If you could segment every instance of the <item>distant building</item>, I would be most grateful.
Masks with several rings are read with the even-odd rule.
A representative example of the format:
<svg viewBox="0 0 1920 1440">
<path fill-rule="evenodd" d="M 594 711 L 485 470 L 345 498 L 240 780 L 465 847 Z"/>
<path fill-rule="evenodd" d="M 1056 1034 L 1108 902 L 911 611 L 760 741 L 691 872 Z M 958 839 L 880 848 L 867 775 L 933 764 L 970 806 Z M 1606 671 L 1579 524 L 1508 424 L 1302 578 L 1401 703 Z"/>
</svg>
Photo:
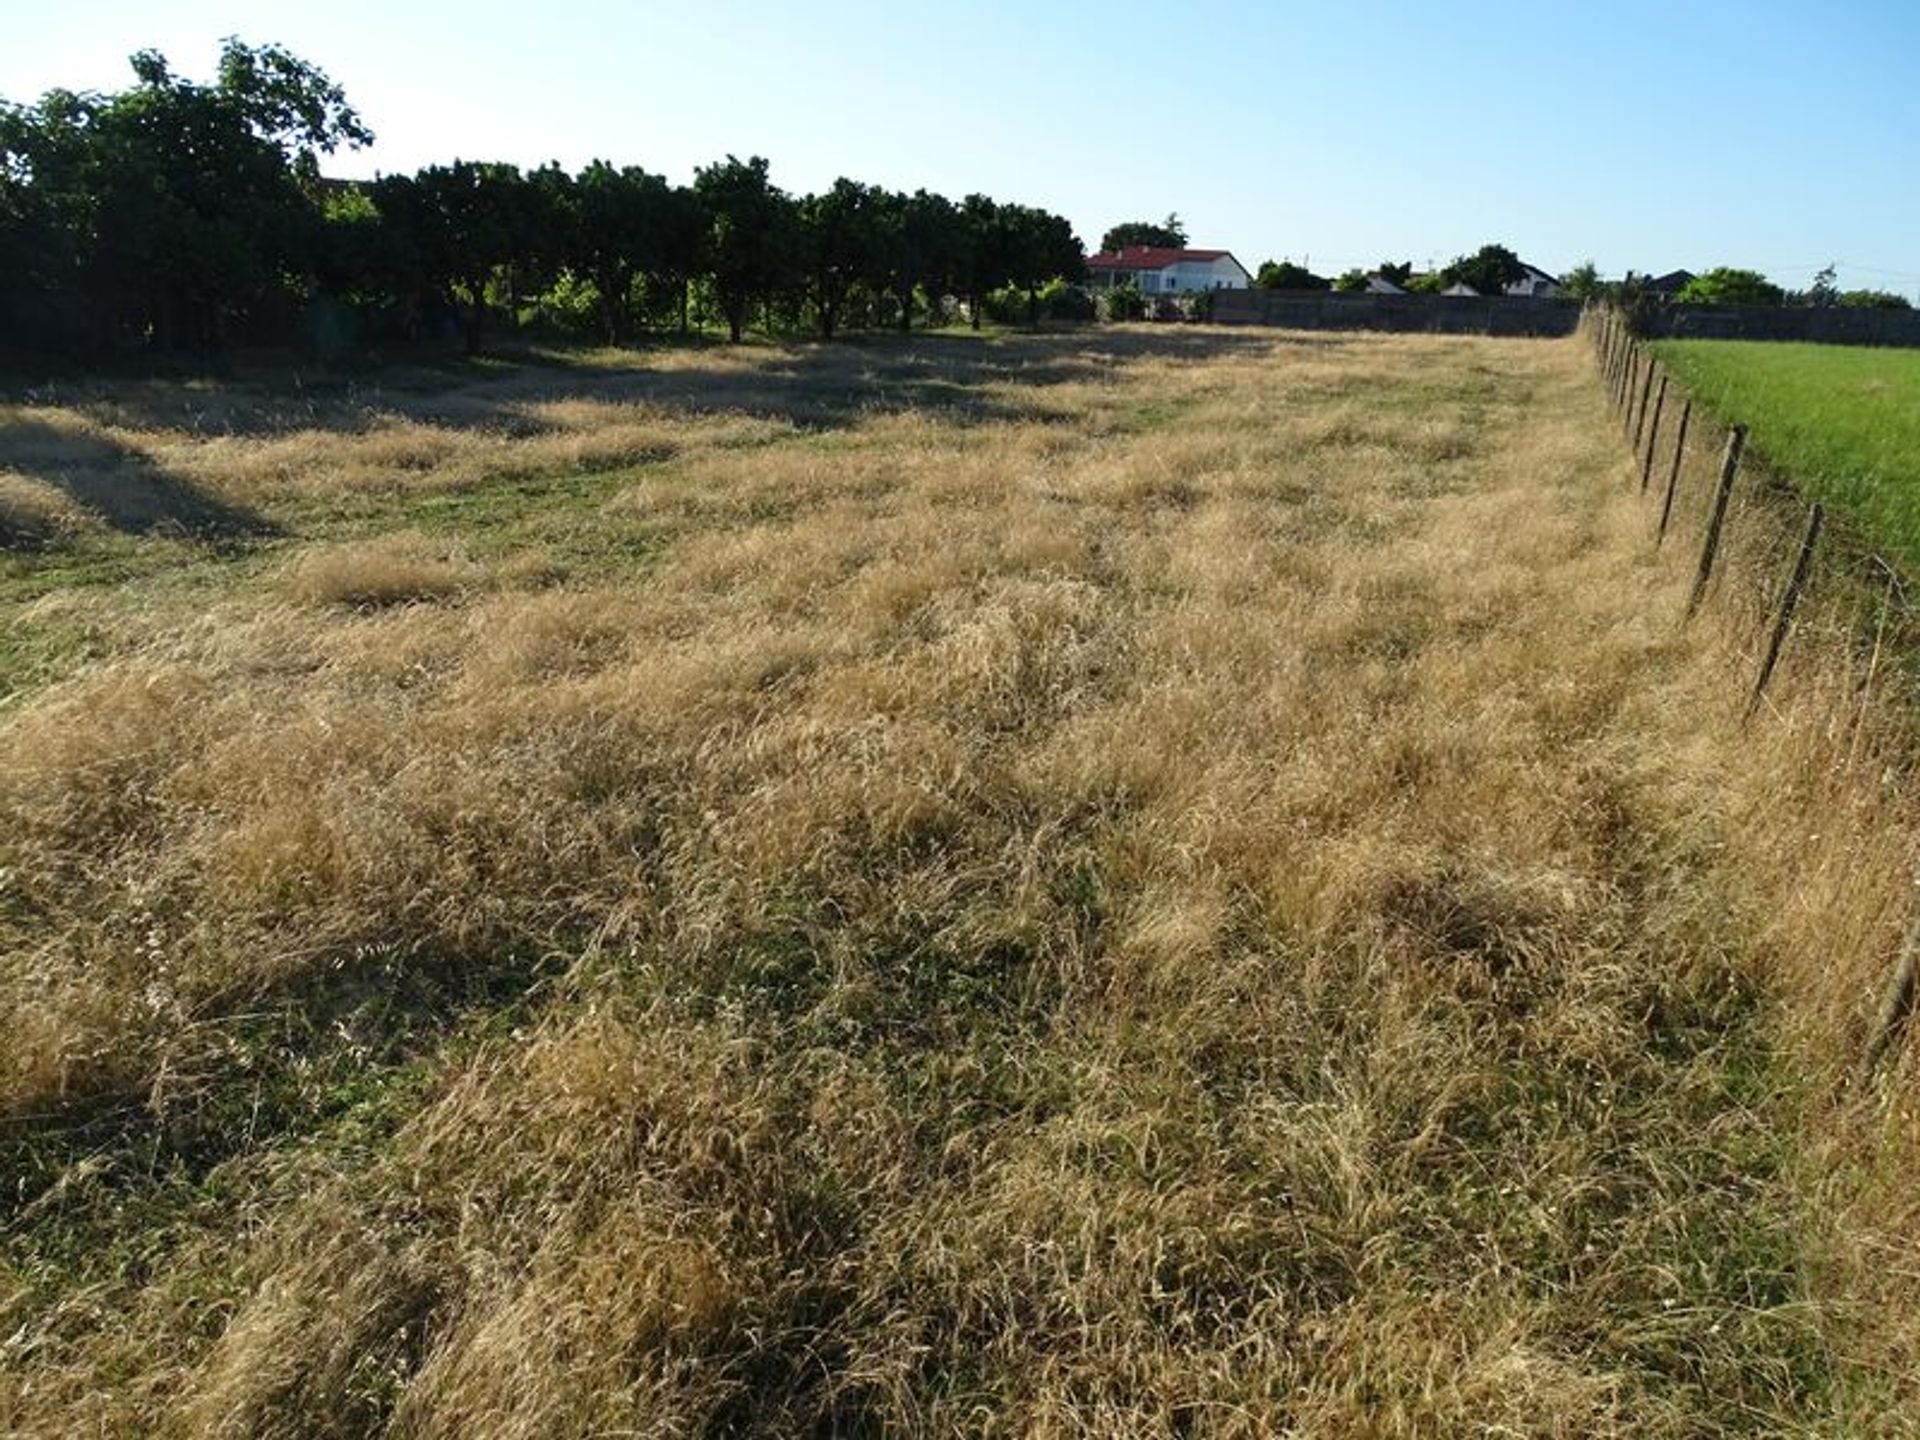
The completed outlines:
<svg viewBox="0 0 1920 1440">
<path fill-rule="evenodd" d="M 1481 292 L 1464 282 L 1457 281 L 1438 292 L 1443 296 L 1462 297 L 1479 297 Z"/>
<path fill-rule="evenodd" d="M 1395 295 L 1407 293 L 1402 287 L 1377 274 L 1367 274 L 1363 293 L 1374 294 Z"/>
<path fill-rule="evenodd" d="M 1096 254 L 1087 260 L 1089 288 L 1106 289 L 1132 281 L 1144 295 L 1154 296 L 1224 289 L 1250 289 L 1252 275 L 1226 250 L 1136 246 L 1109 253 Z"/>
<path fill-rule="evenodd" d="M 1524 276 L 1505 287 L 1504 293 L 1511 296 L 1538 298 L 1556 298 L 1562 294 L 1559 278 L 1523 261 Z"/>
<path fill-rule="evenodd" d="M 1674 295 L 1696 278 L 1693 273 L 1682 268 L 1656 277 L 1640 277 L 1640 286 L 1644 293 L 1663 295 Z M 1629 280 L 1635 278 L 1629 273 Z"/>
</svg>

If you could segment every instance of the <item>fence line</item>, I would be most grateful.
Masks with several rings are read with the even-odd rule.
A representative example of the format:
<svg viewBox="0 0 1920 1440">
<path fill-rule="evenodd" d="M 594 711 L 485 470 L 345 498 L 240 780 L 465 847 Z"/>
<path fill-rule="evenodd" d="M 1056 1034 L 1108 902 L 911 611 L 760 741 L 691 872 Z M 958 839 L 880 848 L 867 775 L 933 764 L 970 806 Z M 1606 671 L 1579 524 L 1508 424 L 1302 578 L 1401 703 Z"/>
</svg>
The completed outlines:
<svg viewBox="0 0 1920 1440">
<path fill-rule="evenodd" d="M 1654 468 L 1664 457 L 1667 477 L 1651 542 L 1662 546 L 1677 516 L 1698 514 L 1700 552 L 1680 623 L 1687 623 L 1711 597 L 1738 634 L 1752 634 L 1756 651 L 1754 679 L 1743 699 L 1742 724 L 1751 720 L 1776 682 L 1793 632 L 1817 624 L 1843 647 L 1835 700 L 1851 730 L 1845 771 L 1853 772 L 1876 698 L 1910 706 L 1920 716 L 1920 668 L 1888 663 L 1887 655 L 1920 655 L 1920 605 L 1910 598 L 1899 567 L 1846 525 L 1829 525 L 1824 505 L 1806 502 L 1763 468 L 1735 494 L 1748 439 L 1745 425 L 1704 428 L 1697 423 L 1695 399 L 1636 335 L 1638 319 L 1611 307 L 1590 311 L 1586 322 L 1600 380 L 1630 448 L 1640 495 L 1649 495 Z M 1920 1004 L 1920 916 L 1917 909 L 1891 965 L 1886 997 L 1861 1044 L 1860 1075 L 1869 1078 L 1902 1041 Z M 1719 564 L 1736 531 L 1740 549 L 1758 563 L 1744 565 Z M 1665 457 L 1663 416 L 1675 399 L 1681 407 Z M 1705 468 L 1711 449 L 1720 451 L 1717 471 Z M 1909 738 L 1920 748 L 1920 719 L 1914 720 Z M 1808 595 L 1816 590 L 1828 595 L 1808 610 Z M 1902 684 L 1908 693 L 1889 698 L 1887 688 Z"/>
</svg>

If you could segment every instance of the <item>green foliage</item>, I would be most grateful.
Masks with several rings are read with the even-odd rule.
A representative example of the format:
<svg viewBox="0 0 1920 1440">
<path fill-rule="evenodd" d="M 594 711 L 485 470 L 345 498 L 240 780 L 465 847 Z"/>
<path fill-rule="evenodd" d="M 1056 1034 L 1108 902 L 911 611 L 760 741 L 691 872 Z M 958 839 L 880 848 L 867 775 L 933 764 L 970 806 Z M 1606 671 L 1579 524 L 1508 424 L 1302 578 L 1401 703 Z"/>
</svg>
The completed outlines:
<svg viewBox="0 0 1920 1440">
<path fill-rule="evenodd" d="M 1113 253 L 1125 248 L 1136 246 L 1181 248 L 1187 245 L 1187 233 L 1177 214 L 1171 212 L 1162 223 L 1157 224 L 1145 221 L 1124 222 L 1109 229 L 1101 238 L 1100 249 L 1103 253 Z"/>
<path fill-rule="evenodd" d="M 1839 297 L 1839 303 L 1845 307 L 1907 310 L 1912 308 L 1912 302 L 1904 295 L 1888 291 L 1869 289 L 1859 289 L 1842 292 Z"/>
<path fill-rule="evenodd" d="M 1568 297 L 1585 301 L 1600 298 L 1606 291 L 1605 282 L 1601 279 L 1595 262 L 1588 260 L 1575 266 L 1564 274 L 1561 281 L 1562 292 Z"/>
<path fill-rule="evenodd" d="M 598 287 L 592 279 L 564 270 L 541 295 L 540 308 L 543 318 L 564 332 L 580 335 L 604 333 L 606 307 Z"/>
<path fill-rule="evenodd" d="M 924 190 L 902 195 L 844 178 L 823 194 L 792 199 L 772 183 L 765 159 L 727 159 L 699 170 L 693 186 L 675 186 L 639 167 L 596 160 L 579 172 L 460 160 L 366 183 L 322 180 L 318 157 L 373 138 L 335 83 L 281 47 L 227 42 L 214 85 L 184 81 L 153 51 L 132 56 L 136 85 L 109 97 L 53 90 L 32 107 L 0 103 L 0 347 L 90 355 L 113 349 L 216 351 L 230 336 L 336 345 L 361 334 L 412 340 L 463 329 L 468 349 L 478 351 L 490 323 L 538 314 L 573 329 L 590 299 L 600 337 L 621 344 L 638 325 L 720 319 L 736 340 L 754 316 L 784 327 L 811 321 L 828 338 L 849 324 L 910 324 L 960 293 L 978 324 L 985 294 L 1006 285 L 1023 292 L 1026 321 L 1083 316 L 1091 304 L 1049 284 L 1083 277 L 1083 252 L 1066 219 L 1041 209 L 971 195 L 962 206 Z"/>
<path fill-rule="evenodd" d="M 840 326 L 850 292 L 859 284 L 883 288 L 889 279 L 886 248 L 888 199 L 885 192 L 842 177 L 826 193 L 801 199 L 797 207 L 798 233 L 816 319 L 823 338 L 832 339 Z"/>
<path fill-rule="evenodd" d="M 1837 284 L 1836 266 L 1830 263 L 1816 273 L 1807 292 L 1800 298 L 1802 303 L 1818 307 L 1830 307 L 1840 303 L 1840 294 Z"/>
<path fill-rule="evenodd" d="M 1487 244 L 1471 255 L 1457 257 L 1439 273 L 1440 290 L 1458 284 L 1466 284 L 1482 295 L 1498 295 L 1525 277 L 1525 267 L 1513 251 L 1499 244 Z"/>
<path fill-rule="evenodd" d="M 1357 267 L 1343 273 L 1333 281 L 1333 290 L 1342 293 L 1361 293 L 1366 291 L 1368 286 L 1368 275 Z"/>
<path fill-rule="evenodd" d="M 165 349 L 212 346 L 268 310 L 291 277 L 310 277 L 319 226 L 316 155 L 373 137 L 323 73 L 275 46 L 255 49 L 229 39 L 212 86 L 178 78 L 153 51 L 131 57 L 137 84 L 111 97 L 52 90 L 35 107 L 0 106 L 0 213 L 7 221 L 6 270 L 0 281 L 0 305 L 26 329 L 91 348 L 127 342 Z"/>
<path fill-rule="evenodd" d="M 1212 319 L 1216 292 L 1211 290 L 1184 292 L 1178 296 L 1176 301 L 1182 318 L 1190 321 L 1204 322 Z"/>
<path fill-rule="evenodd" d="M 962 247 L 961 212 L 946 198 L 922 189 L 912 194 L 883 195 L 878 217 L 881 281 L 895 308 L 895 320 L 902 332 L 910 328 L 917 297 L 923 290 L 931 296 L 945 291 L 957 266 Z"/>
<path fill-rule="evenodd" d="M 711 215 L 709 262 L 715 297 L 734 342 L 740 341 L 751 307 L 768 302 L 780 288 L 790 283 L 795 273 L 793 234 L 795 227 L 793 202 L 770 181 L 768 162 L 759 156 L 743 162 L 730 155 L 725 161 L 697 169 L 694 189 Z"/>
<path fill-rule="evenodd" d="M 1413 275 L 1413 267 L 1411 261 L 1395 262 L 1381 261 L 1373 271 L 1383 279 L 1404 289 L 1408 287 Z"/>
<path fill-rule="evenodd" d="M 996 203 L 984 195 L 969 195 L 959 209 L 954 281 L 968 302 L 972 325 L 977 329 L 983 314 L 999 316 L 991 292 L 1007 286 L 1025 292 L 1027 323 L 1039 322 L 1039 288 L 1057 276 L 1074 282 L 1084 278 L 1085 264 L 1083 249 L 1065 218 L 1024 205 Z"/>
<path fill-rule="evenodd" d="M 1074 323 L 1093 321 L 1096 317 L 1096 308 L 1092 297 L 1084 288 L 1061 277 L 1055 277 L 1042 286 L 1039 293 L 1040 308 L 1044 317 L 1051 320 Z"/>
<path fill-rule="evenodd" d="M 603 160 L 594 160 L 568 186 L 561 203 L 570 221 L 566 235 L 569 269 L 588 280 L 598 304 L 598 318 L 603 337 L 610 345 L 624 341 L 630 325 L 633 282 L 638 270 L 638 259 L 651 245 L 653 223 L 664 181 L 636 167 L 617 167 Z"/>
<path fill-rule="evenodd" d="M 1253 282 L 1257 288 L 1272 290 L 1311 291 L 1327 291 L 1332 282 L 1289 260 L 1278 262 L 1269 259 L 1261 264 Z"/>
<path fill-rule="evenodd" d="M 1401 287 L 1411 293 L 1424 294 L 1439 294 L 1448 284 L 1441 272 L 1428 273 L 1409 277 Z"/>
<path fill-rule="evenodd" d="M 1728 267 L 1718 267 L 1695 277 L 1676 293 L 1675 301 L 1682 304 L 1767 306 L 1780 304 L 1784 297 L 1783 290 L 1757 271 Z"/>
<path fill-rule="evenodd" d="M 1115 322 L 1142 320 L 1146 313 L 1146 299 L 1135 283 L 1130 280 L 1113 286 L 1100 295 L 1098 305 L 1100 318 Z"/>
</svg>

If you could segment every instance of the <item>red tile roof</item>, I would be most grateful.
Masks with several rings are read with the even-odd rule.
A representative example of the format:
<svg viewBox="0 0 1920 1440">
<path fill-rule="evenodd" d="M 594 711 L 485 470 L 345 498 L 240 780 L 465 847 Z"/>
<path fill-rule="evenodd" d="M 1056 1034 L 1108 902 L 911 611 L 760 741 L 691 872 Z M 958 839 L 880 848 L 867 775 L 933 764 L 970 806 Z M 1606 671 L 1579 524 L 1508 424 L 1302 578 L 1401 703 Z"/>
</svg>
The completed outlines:
<svg viewBox="0 0 1920 1440">
<path fill-rule="evenodd" d="M 1159 270 L 1182 261 L 1206 262 L 1229 256 L 1229 251 L 1213 249 L 1188 249 L 1164 247 L 1131 246 L 1114 253 L 1102 253 L 1091 256 L 1086 262 L 1089 268 L 1103 270 Z"/>
</svg>

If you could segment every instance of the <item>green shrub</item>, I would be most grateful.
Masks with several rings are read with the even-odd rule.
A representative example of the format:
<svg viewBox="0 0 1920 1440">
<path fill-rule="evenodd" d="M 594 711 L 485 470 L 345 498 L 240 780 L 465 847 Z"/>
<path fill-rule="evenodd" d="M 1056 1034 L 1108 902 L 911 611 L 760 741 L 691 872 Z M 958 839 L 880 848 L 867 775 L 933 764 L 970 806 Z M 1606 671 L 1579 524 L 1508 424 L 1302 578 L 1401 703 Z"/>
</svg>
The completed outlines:
<svg viewBox="0 0 1920 1440">
<path fill-rule="evenodd" d="M 1084 288 L 1057 277 L 1040 290 L 1040 301 L 1042 313 L 1047 319 L 1068 322 L 1085 322 L 1096 319 L 1096 307 L 1092 297 Z"/>
<path fill-rule="evenodd" d="M 1109 321 L 1129 321 L 1143 319 L 1146 313 L 1146 302 L 1142 293 L 1135 284 L 1129 281 L 1115 286 L 1100 296 L 1098 306 L 1101 319 Z"/>
<path fill-rule="evenodd" d="M 1782 289 L 1759 272 L 1729 267 L 1718 267 L 1690 280 L 1675 296 L 1677 303 L 1713 305 L 1780 305 L 1785 297 Z"/>
<path fill-rule="evenodd" d="M 1205 321 L 1211 319 L 1213 311 L 1215 292 L 1209 290 L 1189 292 L 1178 296 L 1178 305 L 1182 318 L 1191 321 Z"/>
</svg>

